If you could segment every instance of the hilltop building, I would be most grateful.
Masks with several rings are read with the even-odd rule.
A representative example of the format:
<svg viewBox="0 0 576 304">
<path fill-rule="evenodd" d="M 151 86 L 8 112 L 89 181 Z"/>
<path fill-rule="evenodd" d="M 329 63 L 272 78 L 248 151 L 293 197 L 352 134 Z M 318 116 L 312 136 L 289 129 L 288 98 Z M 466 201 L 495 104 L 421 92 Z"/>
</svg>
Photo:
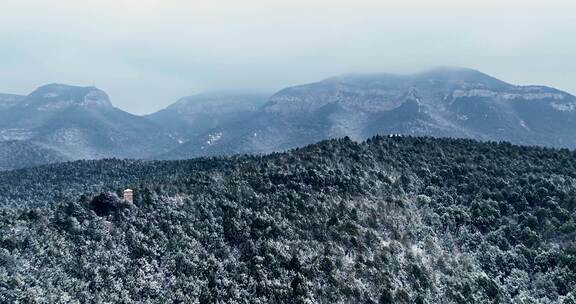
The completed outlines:
<svg viewBox="0 0 576 304">
<path fill-rule="evenodd" d="M 123 198 L 126 202 L 133 203 L 133 190 L 129 189 L 125 189 L 123 193 Z"/>
</svg>

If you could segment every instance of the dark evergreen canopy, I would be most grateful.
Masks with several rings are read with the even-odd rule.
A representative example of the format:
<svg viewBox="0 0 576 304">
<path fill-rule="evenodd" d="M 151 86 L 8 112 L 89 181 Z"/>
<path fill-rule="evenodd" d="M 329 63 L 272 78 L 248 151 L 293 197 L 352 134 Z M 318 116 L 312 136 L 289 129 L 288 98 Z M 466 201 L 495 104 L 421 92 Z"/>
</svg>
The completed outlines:
<svg viewBox="0 0 576 304">
<path fill-rule="evenodd" d="M 576 155 L 574 151 L 514 146 L 506 143 L 483 143 L 467 140 L 396 137 L 375 137 L 361 144 L 345 139 L 326 141 L 286 153 L 258 156 L 164 162 L 114 160 L 74 162 L 0 173 L 0 268 L 0 302 L 7 303 L 310 303 L 574 303 L 576 284 Z M 98 196 L 101 192 L 119 192 L 128 187 L 135 190 L 135 205 L 124 208 L 94 209 L 113 195 Z"/>
</svg>

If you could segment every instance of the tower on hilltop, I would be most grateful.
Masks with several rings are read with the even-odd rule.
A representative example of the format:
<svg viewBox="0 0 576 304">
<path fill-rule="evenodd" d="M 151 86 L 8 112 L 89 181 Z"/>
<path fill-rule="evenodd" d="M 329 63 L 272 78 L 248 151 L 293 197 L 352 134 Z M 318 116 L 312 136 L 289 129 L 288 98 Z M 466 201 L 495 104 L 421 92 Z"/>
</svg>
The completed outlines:
<svg viewBox="0 0 576 304">
<path fill-rule="evenodd" d="M 129 189 L 125 189 L 123 193 L 123 198 L 126 202 L 133 203 L 133 190 Z"/>
</svg>

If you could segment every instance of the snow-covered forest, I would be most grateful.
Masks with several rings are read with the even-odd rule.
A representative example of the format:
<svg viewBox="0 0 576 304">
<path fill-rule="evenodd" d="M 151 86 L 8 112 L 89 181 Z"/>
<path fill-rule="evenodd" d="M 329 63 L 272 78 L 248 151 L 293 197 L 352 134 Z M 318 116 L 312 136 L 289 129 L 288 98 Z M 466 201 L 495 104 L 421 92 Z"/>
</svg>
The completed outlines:
<svg viewBox="0 0 576 304">
<path fill-rule="evenodd" d="M 0 302 L 5 303 L 576 303 L 576 151 L 525 147 L 502 143 L 483 143 L 467 140 L 397 137 L 375 137 L 361 144 L 348 139 L 330 140 L 285 153 L 262 156 L 244 156 L 159 162 L 116 160 L 82 161 L 4 172 L 0 172 L 0 279 Z M 127 187 L 135 190 L 135 204 L 126 203 L 116 197 Z"/>
</svg>

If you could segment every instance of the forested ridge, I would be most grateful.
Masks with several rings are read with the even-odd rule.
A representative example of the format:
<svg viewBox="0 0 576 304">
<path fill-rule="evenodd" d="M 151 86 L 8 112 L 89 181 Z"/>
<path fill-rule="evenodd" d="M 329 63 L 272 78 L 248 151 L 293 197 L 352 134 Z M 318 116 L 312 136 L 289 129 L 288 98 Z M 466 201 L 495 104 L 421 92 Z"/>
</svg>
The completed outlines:
<svg viewBox="0 0 576 304">
<path fill-rule="evenodd" d="M 0 172 L 0 206 L 23 207 L 38 207 L 66 201 L 77 200 L 80 195 L 95 195 L 102 191 L 114 191 L 141 185 L 148 185 L 153 187 L 169 184 L 176 180 L 184 179 L 192 172 L 222 170 L 233 160 L 224 158 L 199 158 L 185 161 L 150 161 L 117 159 L 87 160 L 60 163 L 9 171 Z"/>
<path fill-rule="evenodd" d="M 114 160 L 74 162 L 0 173 L 0 276 L 0 303 L 25 303 L 576 303 L 576 155 L 575 151 L 515 146 L 507 143 L 483 143 L 467 140 L 397 137 L 376 137 L 359 144 L 346 138 L 327 141 L 285 153 L 267 155 L 160 162 Z M 106 191 L 118 192 L 127 187 L 135 189 L 135 204 L 127 204 Z"/>
</svg>

